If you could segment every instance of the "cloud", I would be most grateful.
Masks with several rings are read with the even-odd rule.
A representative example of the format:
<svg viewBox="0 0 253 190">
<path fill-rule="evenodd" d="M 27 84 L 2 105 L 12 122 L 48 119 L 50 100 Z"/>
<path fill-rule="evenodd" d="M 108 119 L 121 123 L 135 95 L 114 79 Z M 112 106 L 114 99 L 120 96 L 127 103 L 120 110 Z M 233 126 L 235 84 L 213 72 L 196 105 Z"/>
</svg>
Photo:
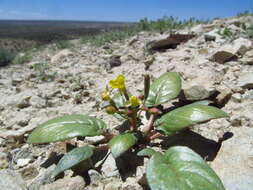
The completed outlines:
<svg viewBox="0 0 253 190">
<path fill-rule="evenodd" d="M 48 16 L 45 14 L 38 12 L 26 12 L 14 10 L 6 10 L 0 9 L 0 19 L 48 19 Z"/>
</svg>

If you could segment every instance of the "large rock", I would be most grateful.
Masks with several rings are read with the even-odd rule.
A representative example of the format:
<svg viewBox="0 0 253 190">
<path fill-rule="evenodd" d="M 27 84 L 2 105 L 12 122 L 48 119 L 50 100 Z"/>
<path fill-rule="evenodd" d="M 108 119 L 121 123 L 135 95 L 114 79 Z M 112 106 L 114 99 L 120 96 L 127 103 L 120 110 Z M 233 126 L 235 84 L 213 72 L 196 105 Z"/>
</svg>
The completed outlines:
<svg viewBox="0 0 253 190">
<path fill-rule="evenodd" d="M 192 101 L 197 100 L 201 100 L 205 99 L 209 97 L 213 94 L 213 91 L 211 91 L 202 86 L 198 85 L 192 85 L 194 86 L 190 86 L 186 89 L 184 89 L 184 93 L 186 100 L 190 100 Z"/>
<path fill-rule="evenodd" d="M 148 44 L 147 43 L 148 49 L 152 51 L 152 50 L 157 51 L 169 49 L 174 49 L 180 44 L 186 42 L 194 37 L 195 37 L 195 35 L 189 34 L 171 34 L 169 37 L 160 39 L 153 41 Z"/>
<path fill-rule="evenodd" d="M 224 185 L 227 190 L 253 190 L 253 128 L 242 127 L 244 128 L 234 128 L 231 132 L 235 135 L 230 139 L 224 141 L 218 154 L 216 158 L 211 165 L 223 182 Z"/>
<path fill-rule="evenodd" d="M 238 81 L 238 86 L 244 88 L 253 88 L 253 73 L 251 72 L 249 73 L 243 73 L 239 76 Z"/>
<path fill-rule="evenodd" d="M 18 174 L 15 172 L 11 170 L 0 170 L 0 189 L 3 190 L 27 190 L 26 184 L 22 178 L 20 174 Z"/>
<path fill-rule="evenodd" d="M 237 38 L 239 39 L 234 40 L 232 44 L 227 44 L 221 47 L 211 58 L 211 60 L 222 64 L 229 61 L 234 60 L 236 60 L 239 56 L 243 56 L 248 50 L 252 49 L 252 43 L 250 40 L 242 38 Z"/>
<path fill-rule="evenodd" d="M 109 64 L 111 68 L 120 66 L 122 63 L 120 57 L 121 56 L 117 56 L 115 55 L 111 57 L 109 63 Z"/>
<path fill-rule="evenodd" d="M 253 49 L 247 52 L 246 53 L 243 57 L 243 58 L 239 60 L 244 64 L 252 65 L 253 63 Z"/>
</svg>

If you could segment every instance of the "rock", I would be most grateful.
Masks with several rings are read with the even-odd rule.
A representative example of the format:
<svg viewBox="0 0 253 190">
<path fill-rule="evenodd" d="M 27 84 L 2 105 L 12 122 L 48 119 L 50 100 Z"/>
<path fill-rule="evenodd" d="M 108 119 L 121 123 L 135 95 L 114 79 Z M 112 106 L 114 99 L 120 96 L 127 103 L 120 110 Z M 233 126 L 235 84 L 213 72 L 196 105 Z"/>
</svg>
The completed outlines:
<svg viewBox="0 0 253 190">
<path fill-rule="evenodd" d="M 194 37 L 195 37 L 195 35 L 189 34 L 171 34 L 169 37 L 161 39 L 156 40 L 151 42 L 147 44 L 147 48 L 152 51 L 160 51 L 168 49 L 174 49 L 180 44 L 186 42 Z"/>
<path fill-rule="evenodd" d="M 118 181 L 114 181 L 113 183 L 110 183 L 105 186 L 104 190 L 122 190 L 122 183 Z"/>
<path fill-rule="evenodd" d="M 9 168 L 8 167 L 9 163 L 8 162 L 8 155 L 6 153 L 2 152 L 0 152 L 0 170 L 3 169 Z"/>
<path fill-rule="evenodd" d="M 235 135 L 231 138 L 223 142 L 220 150 L 219 151 L 217 156 L 211 165 L 221 179 L 224 185 L 226 190 L 252 190 L 253 184 L 253 156 L 252 158 L 253 152 L 253 128 L 244 127 L 240 128 L 234 128 L 231 132 Z"/>
<path fill-rule="evenodd" d="M 122 187 L 123 189 L 124 190 L 143 190 L 143 189 L 138 183 L 136 180 L 136 178 L 130 177 L 132 178 L 127 178 L 126 182 L 124 183 Z"/>
<path fill-rule="evenodd" d="M 0 170 L 0 184 L 1 190 L 28 190 L 26 186 L 26 184 L 24 180 L 22 179 L 21 175 L 11 170 Z"/>
<path fill-rule="evenodd" d="M 12 80 L 12 84 L 13 86 L 17 86 L 18 84 L 22 83 L 23 79 L 21 78 L 15 78 L 13 79 Z"/>
<path fill-rule="evenodd" d="M 31 96 L 25 96 L 21 98 L 17 103 L 17 107 L 21 109 L 26 108 L 30 106 L 30 104 L 29 100 Z"/>
<path fill-rule="evenodd" d="M 42 108 L 46 106 L 46 100 L 38 96 L 32 96 L 30 99 L 30 103 L 32 107 L 37 108 Z"/>
<path fill-rule="evenodd" d="M 207 33 L 205 33 L 204 37 L 205 41 L 214 41 L 218 43 L 223 43 L 225 40 L 221 38 L 223 37 L 218 34 L 219 33 L 219 29 L 214 29 L 212 30 Z"/>
<path fill-rule="evenodd" d="M 198 52 L 199 54 L 203 55 L 207 55 L 209 52 L 207 48 L 201 48 L 203 49 L 199 49 Z"/>
<path fill-rule="evenodd" d="M 205 36 L 204 34 L 204 38 L 206 42 L 209 41 L 215 41 L 216 40 L 216 36 L 214 36 L 206 34 Z"/>
<path fill-rule="evenodd" d="M 226 103 L 230 98 L 232 94 L 232 91 L 228 88 L 222 88 L 220 89 L 216 89 L 221 93 L 215 98 L 217 99 L 217 103 L 220 105 L 222 105 Z"/>
<path fill-rule="evenodd" d="M 240 74 L 240 75 L 238 79 L 237 86 L 244 88 L 253 88 L 253 73 L 244 73 Z"/>
<path fill-rule="evenodd" d="M 210 59 L 212 61 L 217 62 L 221 64 L 222 64 L 229 61 L 236 60 L 237 60 L 238 57 L 234 54 L 226 51 L 221 50 L 217 52 L 213 55 L 212 56 Z"/>
<path fill-rule="evenodd" d="M 73 55 L 73 51 L 72 53 L 69 49 L 65 49 L 63 50 L 62 50 L 51 58 L 51 62 L 53 63 L 57 63 L 58 62 L 65 57 L 72 56 Z"/>
<path fill-rule="evenodd" d="M 186 89 L 184 89 L 184 93 L 186 100 L 194 101 L 195 100 L 202 100 L 207 98 L 211 96 L 212 95 L 212 91 L 209 91 L 202 86 L 194 85 L 195 86 L 190 86 Z"/>
<path fill-rule="evenodd" d="M 52 173 L 56 167 L 56 165 L 54 164 L 49 167 L 45 169 L 44 168 L 40 169 L 39 174 L 33 179 L 29 185 L 29 190 L 31 189 L 31 190 L 35 189 L 34 190 L 40 186 L 44 184 L 46 184 L 52 182 L 53 179 L 51 177 Z"/>
<path fill-rule="evenodd" d="M 199 34 L 204 32 L 203 25 L 201 24 L 197 24 L 199 25 L 193 26 L 190 30 L 190 31 L 196 34 Z"/>
<path fill-rule="evenodd" d="M 243 100 L 251 100 L 252 101 L 253 100 L 253 90 L 246 91 L 245 94 L 243 94 L 243 96 L 241 96 L 241 99 L 243 99 Z M 241 95 L 241 94 L 240 95 Z"/>
<path fill-rule="evenodd" d="M 110 177 L 119 176 L 119 172 L 117 167 L 116 162 L 113 156 L 111 155 L 113 154 L 109 154 L 109 155 L 103 164 L 101 170 L 102 174 L 106 177 Z"/>
<path fill-rule="evenodd" d="M 217 83 L 220 81 L 220 77 L 218 73 L 219 72 L 206 72 L 201 75 L 189 81 L 183 81 L 183 83 L 182 87 L 186 100 L 192 100 L 190 101 L 196 100 L 200 100 L 205 99 L 209 97 L 216 92 L 215 85 Z"/>
<path fill-rule="evenodd" d="M 86 136 L 84 141 L 88 143 L 89 144 L 97 144 L 103 140 L 105 139 L 105 137 L 101 135 L 101 136 L 87 137 Z"/>
<path fill-rule="evenodd" d="M 240 93 L 235 93 L 231 96 L 231 100 L 236 103 L 240 103 L 242 99 L 242 97 Z"/>
<path fill-rule="evenodd" d="M 243 38 L 239 38 L 235 40 L 234 40 L 232 44 L 234 52 L 231 52 L 237 55 L 243 56 L 248 50 L 253 49 L 253 45 L 251 40 Z"/>
<path fill-rule="evenodd" d="M 39 190 L 83 190 L 85 183 L 82 177 L 78 176 L 74 177 L 66 177 L 62 179 L 60 179 L 50 184 L 47 184 L 40 187 Z"/>
<path fill-rule="evenodd" d="M 252 49 L 252 43 L 250 40 L 242 38 L 238 38 L 231 43 L 233 44 L 227 44 L 221 47 L 210 59 L 211 60 L 222 64 L 229 61 L 234 60 L 235 60 L 239 57 L 237 56 L 242 56 L 250 49 Z"/>
<path fill-rule="evenodd" d="M 235 115 L 231 117 L 230 116 L 230 121 L 232 126 L 237 127 L 241 126 L 242 124 L 242 120 L 241 122 L 242 119 L 241 115 Z"/>
<path fill-rule="evenodd" d="M 20 173 L 22 177 L 25 181 L 31 180 L 35 179 L 33 178 L 39 174 L 38 168 L 34 166 L 27 166 L 29 167 L 25 167 L 19 170 Z"/>
<path fill-rule="evenodd" d="M 111 68 L 120 66 L 122 63 L 120 59 L 120 56 L 112 56 L 110 59 L 109 64 Z"/>
<path fill-rule="evenodd" d="M 96 170 L 90 169 L 88 172 L 90 178 L 91 184 L 94 183 L 96 183 L 102 179 L 102 175 L 98 172 Z"/>
<path fill-rule="evenodd" d="M 17 162 L 17 166 L 19 167 L 23 167 L 29 164 L 31 160 L 30 158 L 20 158 L 22 159 L 18 159 Z"/>
<path fill-rule="evenodd" d="M 253 50 L 249 50 L 251 51 L 247 51 L 245 55 L 244 54 L 243 58 L 240 59 L 240 60 L 243 64 L 247 64 L 252 65 L 253 63 Z"/>
</svg>

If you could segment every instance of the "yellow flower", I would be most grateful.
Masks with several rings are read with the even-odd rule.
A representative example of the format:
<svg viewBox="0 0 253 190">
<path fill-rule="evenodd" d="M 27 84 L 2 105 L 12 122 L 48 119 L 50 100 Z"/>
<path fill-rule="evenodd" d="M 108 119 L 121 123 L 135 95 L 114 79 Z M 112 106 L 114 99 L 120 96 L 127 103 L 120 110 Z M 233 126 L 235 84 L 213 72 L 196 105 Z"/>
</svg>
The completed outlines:
<svg viewBox="0 0 253 190">
<path fill-rule="evenodd" d="M 110 81 L 109 83 L 111 87 L 115 89 L 119 89 L 120 91 L 124 91 L 125 89 L 125 77 L 122 75 L 118 75 L 116 79 Z"/>
<path fill-rule="evenodd" d="M 108 91 L 104 91 L 101 95 L 102 100 L 105 101 L 109 101 L 111 99 L 110 96 L 109 92 Z"/>
<path fill-rule="evenodd" d="M 117 112 L 117 109 L 113 106 L 110 106 L 106 107 L 106 112 L 109 114 L 113 114 Z"/>
<path fill-rule="evenodd" d="M 131 105 L 135 107 L 140 105 L 142 102 L 139 98 L 135 96 L 131 96 L 129 102 L 130 100 Z"/>
</svg>

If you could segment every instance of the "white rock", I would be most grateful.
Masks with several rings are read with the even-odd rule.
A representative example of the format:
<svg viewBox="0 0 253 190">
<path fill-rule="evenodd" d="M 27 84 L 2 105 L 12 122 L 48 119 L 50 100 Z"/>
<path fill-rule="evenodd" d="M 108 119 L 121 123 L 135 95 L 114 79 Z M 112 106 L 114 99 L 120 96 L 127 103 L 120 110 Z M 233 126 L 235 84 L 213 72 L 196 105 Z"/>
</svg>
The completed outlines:
<svg viewBox="0 0 253 190">
<path fill-rule="evenodd" d="M 239 75 L 241 76 L 239 76 L 237 85 L 240 87 L 245 88 L 252 88 L 253 86 L 253 71 L 251 74 L 251 72 L 249 73 L 243 73 Z"/>
<path fill-rule="evenodd" d="M 105 177 L 108 177 L 119 176 L 119 172 L 117 167 L 116 162 L 113 156 L 111 155 L 113 154 L 110 154 L 105 161 L 102 166 L 101 171 Z"/>
<path fill-rule="evenodd" d="M 1 190 L 27 190 L 26 184 L 25 182 L 19 174 L 11 170 L 0 170 L 0 186 Z"/>
<path fill-rule="evenodd" d="M 217 156 L 211 165 L 221 179 L 224 185 L 226 190 L 252 190 L 253 184 L 253 128 L 242 127 L 240 128 L 234 128 L 231 132 L 235 135 L 230 139 L 224 141 L 219 152 Z"/>
<path fill-rule="evenodd" d="M 17 166 L 19 167 L 23 167 L 29 164 L 31 160 L 30 158 L 23 158 L 25 159 L 22 158 L 20 159 L 18 159 L 17 162 Z"/>
</svg>

